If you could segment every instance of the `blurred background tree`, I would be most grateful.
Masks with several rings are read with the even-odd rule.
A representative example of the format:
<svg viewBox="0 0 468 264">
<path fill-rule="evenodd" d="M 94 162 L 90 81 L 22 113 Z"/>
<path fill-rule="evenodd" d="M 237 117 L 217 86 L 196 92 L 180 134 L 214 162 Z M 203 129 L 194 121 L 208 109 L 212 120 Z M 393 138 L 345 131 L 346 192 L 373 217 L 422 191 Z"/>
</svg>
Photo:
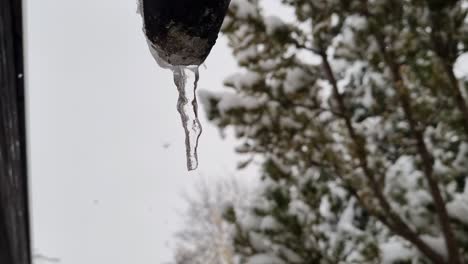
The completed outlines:
<svg viewBox="0 0 468 264">
<path fill-rule="evenodd" d="M 223 213 L 226 208 L 234 208 L 239 213 L 246 212 L 250 194 L 249 190 L 241 183 L 234 178 L 222 178 L 214 181 L 200 180 L 196 186 L 194 193 L 185 196 L 187 203 L 187 210 L 181 215 L 185 223 L 184 228 L 176 234 L 175 264 L 235 264 L 235 257 L 233 245 L 233 228 L 227 221 L 223 219 Z"/>
<path fill-rule="evenodd" d="M 272 1 L 246 0 L 233 0 L 223 28 L 242 71 L 227 78 L 225 84 L 228 89 L 217 93 L 204 91 L 200 93 L 208 118 L 221 129 L 233 129 L 240 142 L 237 151 L 248 158 L 238 166 L 243 169 L 253 161 L 261 163 L 262 180 L 247 213 L 238 214 L 235 207 L 225 210 L 225 218 L 233 227 L 233 253 L 238 263 L 259 264 L 308 263 L 468 263 L 468 186 L 466 182 L 468 170 L 468 109 L 466 99 L 468 77 L 456 75 L 456 66 L 463 56 L 468 56 L 468 0 L 282 0 L 282 4 L 296 15 L 287 22 L 279 17 L 265 15 L 265 7 Z"/>
</svg>

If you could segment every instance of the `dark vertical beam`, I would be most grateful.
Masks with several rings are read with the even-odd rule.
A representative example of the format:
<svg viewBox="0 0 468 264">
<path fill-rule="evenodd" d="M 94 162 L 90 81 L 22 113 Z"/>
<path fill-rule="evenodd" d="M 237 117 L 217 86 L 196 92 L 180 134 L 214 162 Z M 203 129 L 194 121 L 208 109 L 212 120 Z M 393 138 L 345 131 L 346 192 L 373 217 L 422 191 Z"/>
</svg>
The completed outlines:
<svg viewBox="0 0 468 264">
<path fill-rule="evenodd" d="M 26 153 L 26 136 L 24 86 L 23 44 L 22 19 L 22 0 L 0 0 L 0 264 L 31 264 L 30 233 L 28 202 L 28 189 Z"/>
</svg>

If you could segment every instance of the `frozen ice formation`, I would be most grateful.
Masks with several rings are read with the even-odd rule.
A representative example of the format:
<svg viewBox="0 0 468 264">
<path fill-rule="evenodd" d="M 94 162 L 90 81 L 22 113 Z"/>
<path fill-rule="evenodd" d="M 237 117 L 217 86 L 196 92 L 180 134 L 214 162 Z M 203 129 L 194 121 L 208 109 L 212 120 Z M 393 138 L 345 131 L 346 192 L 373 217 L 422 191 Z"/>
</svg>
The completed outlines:
<svg viewBox="0 0 468 264">
<path fill-rule="evenodd" d="M 186 147 L 187 165 L 188 170 L 195 170 L 198 166 L 198 157 L 197 152 L 198 140 L 202 132 L 202 128 L 197 115 L 197 108 L 198 108 L 196 96 L 196 91 L 198 79 L 199 79 L 198 66 L 178 66 L 173 69 L 174 77 L 174 81 L 177 87 L 179 94 L 179 98 L 177 104 L 177 109 L 180 114 L 186 137 L 185 142 Z"/>
<path fill-rule="evenodd" d="M 202 128 L 198 119 L 197 108 L 196 90 L 199 77 L 198 69 L 210 52 L 215 43 L 229 4 L 231 0 L 138 0 L 138 12 L 143 18 L 144 25 L 143 29 L 152 55 L 161 67 L 172 70 L 179 95 L 177 109 L 180 114 L 185 133 L 185 140 L 188 170 L 195 170 L 198 166 L 197 145 Z"/>
</svg>

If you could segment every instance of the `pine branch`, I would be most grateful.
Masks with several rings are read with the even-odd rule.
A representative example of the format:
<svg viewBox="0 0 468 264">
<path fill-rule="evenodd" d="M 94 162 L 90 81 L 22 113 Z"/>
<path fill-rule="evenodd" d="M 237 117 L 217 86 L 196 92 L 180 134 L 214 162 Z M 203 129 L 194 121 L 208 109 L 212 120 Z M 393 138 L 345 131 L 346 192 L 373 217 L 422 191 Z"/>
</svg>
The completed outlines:
<svg viewBox="0 0 468 264">
<path fill-rule="evenodd" d="M 468 137 L 468 106 L 466 101 L 461 90 L 459 83 L 453 71 L 453 63 L 449 61 L 449 53 L 447 45 L 437 34 L 440 30 L 440 26 L 437 25 L 443 24 L 442 23 L 437 15 L 428 7 L 430 14 L 430 18 L 432 30 L 430 33 L 431 44 L 433 50 L 437 56 L 439 60 L 443 66 L 444 71 L 449 80 L 450 85 L 449 86 L 451 92 L 454 99 L 455 103 L 462 115 L 463 125 L 465 132 Z"/>
<path fill-rule="evenodd" d="M 383 210 L 390 218 L 392 222 L 384 221 L 382 216 L 376 215 L 389 229 L 409 241 L 425 255 L 436 263 L 443 263 L 443 258 L 423 241 L 421 239 L 401 218 L 393 209 L 386 198 L 383 193 L 382 186 L 377 181 L 369 168 L 367 158 L 366 143 L 365 139 L 358 135 L 355 130 L 350 117 L 347 114 L 348 112 L 345 105 L 344 100 L 338 89 L 337 82 L 325 51 L 320 52 L 324 70 L 333 90 L 333 95 L 338 105 L 339 111 L 346 116 L 344 119 L 348 132 L 356 148 L 360 166 L 371 185 L 374 194 Z"/>
<path fill-rule="evenodd" d="M 412 110 L 408 90 L 404 84 L 399 65 L 394 60 L 395 56 L 387 50 L 383 37 L 377 29 L 371 28 L 373 35 L 377 42 L 381 54 L 386 64 L 390 69 L 392 77 L 393 87 L 398 96 L 400 103 L 410 127 L 410 131 L 416 142 L 418 152 L 423 164 L 424 175 L 428 184 L 430 192 L 434 202 L 436 210 L 440 223 L 443 235 L 445 239 L 447 250 L 449 255 L 448 259 L 449 263 L 460 264 L 461 260 L 458 248 L 458 244 L 452 230 L 450 224 L 450 220 L 438 183 L 433 174 L 433 169 L 434 159 L 429 152 L 425 142 L 424 141 L 423 130 L 418 127 L 417 123 Z M 368 19 L 371 15 L 366 11 Z"/>
</svg>

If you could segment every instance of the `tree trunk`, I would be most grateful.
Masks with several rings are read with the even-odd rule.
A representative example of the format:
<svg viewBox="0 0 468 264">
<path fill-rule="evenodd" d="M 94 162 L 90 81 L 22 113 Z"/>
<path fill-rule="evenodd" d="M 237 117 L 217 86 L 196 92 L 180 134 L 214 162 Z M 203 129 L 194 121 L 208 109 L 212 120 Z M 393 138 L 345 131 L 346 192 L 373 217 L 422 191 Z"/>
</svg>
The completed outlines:
<svg viewBox="0 0 468 264">
<path fill-rule="evenodd" d="M 22 24 L 22 0 L 0 0 L 0 264 L 31 264 L 29 216 L 28 205 L 28 199 L 26 149 L 24 89 Z"/>
</svg>

